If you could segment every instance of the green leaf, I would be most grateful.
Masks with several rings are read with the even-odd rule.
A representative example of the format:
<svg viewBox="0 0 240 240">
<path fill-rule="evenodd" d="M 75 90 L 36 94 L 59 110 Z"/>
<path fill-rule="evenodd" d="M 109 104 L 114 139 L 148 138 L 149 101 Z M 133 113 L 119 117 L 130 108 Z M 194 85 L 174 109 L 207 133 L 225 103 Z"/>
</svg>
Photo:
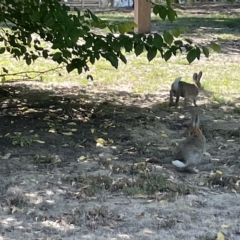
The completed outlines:
<svg viewBox="0 0 240 240">
<path fill-rule="evenodd" d="M 126 32 L 132 31 L 131 30 L 135 27 L 137 27 L 137 24 L 134 22 L 128 22 L 124 23 L 125 25 Z"/>
<path fill-rule="evenodd" d="M 43 56 L 46 60 L 48 57 L 48 50 L 43 50 L 42 53 Z"/>
<path fill-rule="evenodd" d="M 163 20 L 165 20 L 168 13 L 168 12 L 167 8 L 163 6 L 159 6 L 159 17 Z"/>
<path fill-rule="evenodd" d="M 172 35 L 177 38 L 180 36 L 181 32 L 179 28 L 175 28 L 171 30 Z"/>
<path fill-rule="evenodd" d="M 101 21 L 99 18 L 88 9 L 89 10 L 87 10 L 91 17 L 92 18 L 93 22 L 98 23 Z"/>
<path fill-rule="evenodd" d="M 80 74 L 82 73 L 82 67 L 79 67 L 77 70 L 79 75 Z"/>
<path fill-rule="evenodd" d="M 15 56 L 13 57 L 17 57 L 17 58 L 22 55 L 20 49 L 18 48 L 14 48 L 16 47 L 12 48 L 12 49 L 11 53 Z"/>
<path fill-rule="evenodd" d="M 38 21 L 40 18 L 40 12 L 37 11 L 33 13 L 32 18 L 31 16 L 32 21 Z"/>
<path fill-rule="evenodd" d="M 121 39 L 121 41 L 124 47 L 126 52 L 131 52 L 132 50 L 133 44 L 131 40 L 125 36 L 126 38 Z"/>
<path fill-rule="evenodd" d="M 174 41 L 174 44 L 178 47 L 182 47 L 183 46 L 183 42 L 181 40 L 178 40 Z"/>
<path fill-rule="evenodd" d="M 89 60 L 91 63 L 92 64 L 96 63 L 95 62 L 95 57 L 93 53 L 92 56 L 91 54 Z"/>
<path fill-rule="evenodd" d="M 168 17 L 168 19 L 172 22 L 175 20 L 176 16 L 177 16 L 175 11 L 171 8 L 169 8 L 167 13 Z"/>
<path fill-rule="evenodd" d="M 153 36 L 152 35 L 148 35 L 146 39 L 146 41 L 147 45 L 148 45 L 152 46 L 153 44 Z"/>
<path fill-rule="evenodd" d="M 191 39 L 185 38 L 185 41 L 189 43 L 190 44 L 194 43 L 193 42 Z"/>
<path fill-rule="evenodd" d="M 207 47 L 203 46 L 202 45 L 202 49 L 205 56 L 206 57 L 208 58 L 209 56 L 209 49 Z"/>
<path fill-rule="evenodd" d="M 174 39 L 173 38 L 172 34 L 166 31 L 164 31 L 163 34 L 164 39 L 167 44 L 170 45 L 171 45 Z"/>
<path fill-rule="evenodd" d="M 154 5 L 153 10 L 153 12 L 156 16 L 159 12 L 159 5 Z"/>
<path fill-rule="evenodd" d="M 126 29 L 124 24 L 120 24 L 118 27 L 118 31 L 122 34 L 126 32 Z"/>
<path fill-rule="evenodd" d="M 5 47 L 0 47 L 0 54 L 3 54 L 5 51 Z"/>
<path fill-rule="evenodd" d="M 166 0 L 168 8 L 169 7 L 170 9 L 171 5 L 171 0 Z"/>
<path fill-rule="evenodd" d="M 147 53 L 147 58 L 149 61 L 149 62 L 155 58 L 157 53 L 157 48 L 153 47 L 149 48 L 149 49 Z"/>
<path fill-rule="evenodd" d="M 144 49 L 144 45 L 141 43 L 137 43 L 134 47 L 136 56 L 140 55 L 143 51 Z"/>
<path fill-rule="evenodd" d="M 72 53 L 68 50 L 64 50 L 62 51 L 63 57 L 67 58 L 71 58 L 72 57 Z"/>
<path fill-rule="evenodd" d="M 126 57 L 122 54 L 120 54 L 119 57 L 120 58 L 122 62 L 126 64 L 127 62 L 127 61 Z"/>
<path fill-rule="evenodd" d="M 73 63 L 71 63 L 67 65 L 66 68 L 67 72 L 69 73 L 73 71 L 76 67 Z"/>
<path fill-rule="evenodd" d="M 166 61 L 167 61 L 171 58 L 172 54 L 170 50 L 168 50 L 164 53 L 163 57 L 165 60 Z"/>
<path fill-rule="evenodd" d="M 21 52 L 22 54 L 26 53 L 27 49 L 26 47 L 22 45 L 21 48 L 20 46 Z"/>
<path fill-rule="evenodd" d="M 153 45 L 158 49 L 160 49 L 163 45 L 163 40 L 162 36 L 156 33 L 154 33 Z"/>
<path fill-rule="evenodd" d="M 54 53 L 52 58 L 55 62 L 56 61 L 62 56 L 62 53 L 60 52 L 55 52 L 57 53 Z"/>
<path fill-rule="evenodd" d="M 117 70 L 118 66 L 118 58 L 114 53 L 108 52 L 104 52 L 100 54 L 102 55 L 101 56 L 110 62 L 112 66 L 116 68 Z"/>
<path fill-rule="evenodd" d="M 211 42 L 210 47 L 216 52 L 220 52 L 221 50 L 220 46 L 216 43 L 215 42 Z"/>
<path fill-rule="evenodd" d="M 187 59 L 189 63 L 191 63 L 198 57 L 198 53 L 197 53 L 196 49 L 193 49 L 189 51 L 187 55 Z"/>
<path fill-rule="evenodd" d="M 8 70 L 4 67 L 2 67 L 2 69 L 4 73 L 8 73 Z"/>
<path fill-rule="evenodd" d="M 49 27 L 53 27 L 55 24 L 55 19 L 53 18 L 51 18 L 47 20 L 46 25 Z"/>
<path fill-rule="evenodd" d="M 30 65 L 32 61 L 30 58 L 26 58 L 26 61 L 27 65 Z"/>
</svg>

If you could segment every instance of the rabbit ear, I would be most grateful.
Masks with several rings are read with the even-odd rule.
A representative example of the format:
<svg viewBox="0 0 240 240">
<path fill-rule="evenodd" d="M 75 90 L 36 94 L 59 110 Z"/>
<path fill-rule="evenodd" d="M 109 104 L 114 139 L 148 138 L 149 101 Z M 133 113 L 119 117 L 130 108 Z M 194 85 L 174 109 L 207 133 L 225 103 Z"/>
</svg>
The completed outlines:
<svg viewBox="0 0 240 240">
<path fill-rule="evenodd" d="M 194 128 L 198 128 L 200 123 L 200 119 L 198 114 L 194 114 L 192 117 L 192 125 Z"/>
<path fill-rule="evenodd" d="M 197 81 L 198 77 L 198 75 L 199 74 L 195 73 L 193 75 L 193 80 L 196 81 Z"/>
<path fill-rule="evenodd" d="M 197 77 L 197 80 L 199 83 L 202 76 L 203 72 L 202 74 L 202 71 L 200 71 Z"/>
</svg>

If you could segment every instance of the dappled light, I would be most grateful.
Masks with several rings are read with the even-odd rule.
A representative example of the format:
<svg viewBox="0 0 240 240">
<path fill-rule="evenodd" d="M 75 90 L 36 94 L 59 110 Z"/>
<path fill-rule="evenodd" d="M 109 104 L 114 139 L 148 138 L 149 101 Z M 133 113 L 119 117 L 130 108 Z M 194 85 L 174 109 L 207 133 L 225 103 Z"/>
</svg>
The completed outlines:
<svg viewBox="0 0 240 240">
<path fill-rule="evenodd" d="M 239 145 L 240 141 L 240 108 L 239 97 L 240 81 L 239 32 L 238 3 L 202 3 L 200 4 L 184 4 L 185 9 L 176 9 L 179 20 L 172 23 L 167 20 L 163 21 L 152 14 L 152 34 L 147 35 L 144 41 L 138 39 L 140 46 L 132 42 L 132 50 L 128 49 L 129 42 L 124 39 L 125 45 L 121 56 L 118 50 L 124 47 L 115 43 L 109 48 L 124 61 L 119 63 L 116 70 L 113 66 L 117 62 L 109 60 L 104 49 L 105 58 L 85 62 L 89 67 L 79 75 L 78 63 L 68 73 L 65 68 L 74 59 L 67 51 L 63 51 L 66 62 L 55 62 L 44 52 L 42 57 L 39 50 L 39 59 L 28 66 L 24 61 L 13 59 L 12 52 L 3 45 L 0 46 L 0 61 L 2 85 L 0 89 L 0 204 L 0 239 L 57 239 L 61 240 L 86 239 L 141 239 L 194 239 L 201 240 L 220 239 L 237 239 L 239 235 L 240 181 L 239 171 L 240 167 Z M 87 11 L 87 27 L 91 27 L 90 36 L 99 40 L 106 35 L 106 26 L 114 27 L 114 21 L 120 21 L 120 31 L 125 32 L 122 21 L 134 19 L 132 9 L 121 9 L 93 9 L 93 13 Z M 196 130 L 189 126 L 197 126 L 197 133 L 202 132 L 206 139 L 206 147 L 201 147 L 201 163 L 196 166 L 197 171 L 185 171 L 184 158 L 179 154 L 179 158 L 175 159 L 176 153 L 182 142 Z M 205 53 L 200 55 L 190 55 L 184 49 L 166 61 L 169 55 L 162 56 L 155 48 L 160 40 L 163 35 L 165 47 L 174 49 L 175 40 L 179 37 L 184 42 L 194 42 L 186 47 L 200 49 Z M 181 82 L 192 83 L 201 78 L 197 93 L 183 91 L 179 96 L 178 107 L 170 102 L 173 92 L 171 87 L 174 80 L 181 78 Z M 84 40 L 84 44 L 91 44 L 84 49 L 90 54 L 94 45 Z M 117 33 L 109 41 L 120 39 L 122 35 Z M 187 28 L 180 35 L 178 31 L 182 25 Z M 49 41 L 41 41 L 44 47 L 49 47 Z M 175 17 L 170 9 L 170 20 Z M 30 16 L 37 21 L 39 15 Z M 174 91 L 179 89 L 179 81 Z M 150 46 L 153 51 L 145 50 Z M 98 0 L 90 4 L 99 4 Z M 164 7 L 165 14 L 169 9 Z M 54 58 L 60 57 L 59 52 Z M 107 20 L 102 23 L 99 19 Z"/>
</svg>

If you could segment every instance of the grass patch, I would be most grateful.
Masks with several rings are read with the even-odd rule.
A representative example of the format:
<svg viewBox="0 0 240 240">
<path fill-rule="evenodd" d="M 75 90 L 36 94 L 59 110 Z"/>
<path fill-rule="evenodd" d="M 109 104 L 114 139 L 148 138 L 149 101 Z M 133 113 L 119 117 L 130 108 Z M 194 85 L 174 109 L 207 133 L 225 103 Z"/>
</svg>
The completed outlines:
<svg viewBox="0 0 240 240">
<path fill-rule="evenodd" d="M 117 179 L 113 179 L 109 176 L 102 175 L 94 176 L 85 176 L 81 175 L 77 176 L 71 176 L 64 178 L 64 181 L 77 183 L 76 184 L 77 187 L 79 185 L 86 196 L 93 196 L 105 190 L 112 192 L 122 192 L 127 195 L 133 196 L 139 196 L 139 195 L 152 198 L 157 192 L 165 193 L 164 198 L 171 201 L 172 196 L 179 195 L 184 195 L 192 193 L 196 190 L 193 186 L 189 186 L 173 182 L 169 180 L 168 176 L 162 175 L 158 173 L 141 173 L 133 176 L 131 177 L 133 178 L 127 177 Z"/>
<path fill-rule="evenodd" d="M 137 93 L 157 93 L 163 90 L 168 90 L 173 80 L 178 76 L 182 76 L 185 81 L 192 82 L 192 74 L 201 70 L 203 71 L 202 83 L 204 90 L 210 93 L 209 101 L 216 101 L 221 104 L 227 101 L 234 101 L 239 96 L 240 84 L 239 78 L 240 72 L 239 67 L 240 57 L 234 55 L 235 43 L 240 38 L 240 34 L 237 30 L 240 22 L 240 18 L 235 14 L 229 15 L 227 11 L 223 12 L 200 9 L 192 9 L 188 8 L 185 10 L 177 10 L 178 14 L 177 20 L 172 24 L 168 21 L 163 21 L 152 14 L 152 30 L 159 32 L 172 28 L 185 26 L 186 30 L 181 36 L 181 38 L 190 37 L 194 40 L 194 43 L 204 43 L 219 39 L 223 50 L 221 54 L 212 54 L 208 60 L 204 57 L 190 65 L 187 63 L 185 55 L 178 55 L 166 62 L 158 55 L 153 61 L 149 63 L 144 52 L 139 58 L 132 53 L 126 53 L 128 64 L 120 63 L 117 70 L 112 67 L 108 62 L 102 59 L 92 66 L 90 66 L 90 72 L 79 75 L 74 71 L 68 74 L 64 68 L 55 69 L 51 72 L 43 73 L 45 70 L 58 67 L 58 65 L 49 60 L 40 59 L 30 66 L 28 66 L 22 61 L 17 61 L 13 59 L 7 54 L 1 54 L 0 65 L 8 68 L 10 73 L 30 71 L 42 72 L 42 74 L 38 74 L 34 72 L 27 74 L 25 79 L 34 78 L 49 83 L 67 82 L 75 84 L 86 85 L 91 82 L 87 77 L 88 73 L 92 75 L 95 86 L 107 89 L 125 90 Z M 113 13 L 96 14 L 101 18 L 110 22 L 127 20 L 128 21 L 133 20 L 133 12 L 128 13 L 118 12 Z M 10 76 L 6 80 L 19 79 L 19 76 Z M 106 30 L 101 30 L 103 34 Z"/>
</svg>

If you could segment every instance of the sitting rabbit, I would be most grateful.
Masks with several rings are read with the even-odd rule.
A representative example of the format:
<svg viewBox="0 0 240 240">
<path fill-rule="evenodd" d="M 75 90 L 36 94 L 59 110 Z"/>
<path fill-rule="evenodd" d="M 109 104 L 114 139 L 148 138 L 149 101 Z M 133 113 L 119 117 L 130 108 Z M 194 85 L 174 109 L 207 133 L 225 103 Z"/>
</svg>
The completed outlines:
<svg viewBox="0 0 240 240">
<path fill-rule="evenodd" d="M 173 99 L 174 95 L 176 97 L 176 101 L 175 105 L 176 107 L 178 106 L 179 98 L 182 97 L 184 98 L 184 106 L 186 106 L 186 100 L 190 98 L 191 99 L 193 99 L 193 102 L 196 107 L 196 99 L 198 95 L 199 91 L 200 86 L 201 88 L 200 80 L 202 76 L 202 71 L 200 71 L 199 74 L 195 73 L 193 75 L 193 79 L 194 83 L 192 84 L 185 82 L 181 81 L 182 77 L 180 77 L 176 78 L 174 82 L 172 83 L 170 93 L 170 105 L 173 105 Z"/>
<path fill-rule="evenodd" d="M 206 144 L 206 139 L 199 128 L 199 122 L 200 122 L 198 114 L 193 114 L 192 117 L 192 123 L 189 129 L 188 130 L 188 134 L 187 139 L 180 143 L 178 148 L 174 156 L 176 160 L 172 161 L 172 164 L 178 168 L 180 170 L 186 170 L 191 172 L 198 173 L 198 170 L 196 169 L 196 165 L 200 164 L 203 160 L 203 153 L 205 152 Z"/>
</svg>

